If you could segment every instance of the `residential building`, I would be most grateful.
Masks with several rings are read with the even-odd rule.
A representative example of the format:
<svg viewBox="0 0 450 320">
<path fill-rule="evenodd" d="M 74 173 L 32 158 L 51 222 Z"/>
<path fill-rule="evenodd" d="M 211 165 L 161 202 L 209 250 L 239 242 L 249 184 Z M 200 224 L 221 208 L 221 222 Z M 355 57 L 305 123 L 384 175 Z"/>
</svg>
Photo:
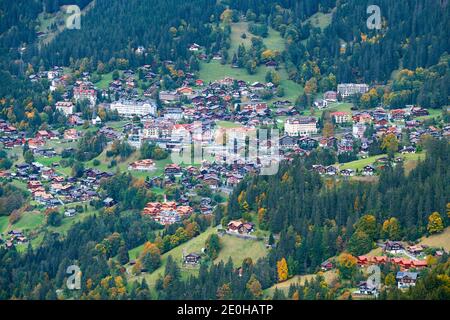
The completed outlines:
<svg viewBox="0 0 450 320">
<path fill-rule="evenodd" d="M 56 103 L 56 110 L 58 110 L 65 114 L 67 116 L 72 115 L 74 112 L 74 105 L 72 102 L 68 101 L 61 101 Z"/>
</svg>

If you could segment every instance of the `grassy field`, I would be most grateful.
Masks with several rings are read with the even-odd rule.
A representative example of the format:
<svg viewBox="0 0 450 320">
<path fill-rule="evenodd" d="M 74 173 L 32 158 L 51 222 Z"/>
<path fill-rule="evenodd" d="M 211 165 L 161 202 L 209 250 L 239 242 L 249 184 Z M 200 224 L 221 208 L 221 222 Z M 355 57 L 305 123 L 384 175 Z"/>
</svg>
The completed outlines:
<svg viewBox="0 0 450 320">
<path fill-rule="evenodd" d="M 8 227 L 7 229 L 10 230 L 14 229 L 15 230 L 19 230 L 24 231 L 37 229 L 38 227 L 42 226 L 45 220 L 45 216 L 44 213 L 40 212 L 32 211 L 34 212 L 25 212 L 18 222 L 13 225 Z"/>
<path fill-rule="evenodd" d="M 230 56 L 231 56 L 236 52 L 238 48 L 241 43 L 247 48 L 250 48 L 251 44 L 251 35 L 249 31 L 248 30 L 248 23 L 246 22 L 236 22 L 238 23 L 234 23 L 230 26 L 232 31 L 230 36 L 231 42 L 230 52 L 229 50 Z M 240 36 L 245 33 L 248 36 L 244 39 Z"/>
<path fill-rule="evenodd" d="M 224 129 L 237 128 L 242 127 L 242 125 L 238 123 L 226 121 L 219 121 L 216 123 L 219 128 L 226 128 Z"/>
<path fill-rule="evenodd" d="M 256 82 L 265 82 L 265 73 L 262 66 L 258 68 L 256 73 L 252 75 L 248 74 L 247 70 L 243 68 L 232 68 L 229 64 L 223 65 L 219 62 L 221 61 L 213 60 L 208 63 L 203 61 L 199 64 L 201 65 L 199 77 L 201 79 L 207 83 L 222 79 L 226 77 L 231 77 L 237 79 L 246 81 L 251 83 Z"/>
<path fill-rule="evenodd" d="M 227 235 L 222 236 L 220 239 L 222 246 L 218 258 L 214 261 L 217 262 L 222 261 L 226 263 L 231 256 L 235 266 L 240 266 L 245 258 L 251 258 L 254 263 L 260 258 L 264 257 L 268 252 L 263 241 L 247 240 Z"/>
<path fill-rule="evenodd" d="M 225 236 L 220 239 L 222 246 L 219 256 L 214 262 L 217 263 L 221 261 L 227 262 L 230 256 L 233 260 L 235 266 L 239 266 L 246 257 L 250 257 L 254 262 L 258 259 L 266 255 L 267 251 L 263 242 L 261 241 L 245 240 L 230 236 Z M 216 228 L 208 228 L 205 232 L 183 244 L 182 244 L 162 255 L 162 266 L 150 274 L 143 274 L 139 276 L 131 276 L 131 280 L 137 280 L 141 281 L 144 278 L 151 287 L 153 287 L 157 279 L 163 275 L 168 256 L 171 256 L 181 267 L 183 252 L 190 253 L 200 253 L 201 249 L 205 247 L 205 242 L 210 235 L 216 233 Z M 130 259 L 136 259 L 142 250 L 143 246 L 142 245 L 129 251 Z M 190 275 L 198 273 L 198 269 L 193 269 L 181 268 L 182 277 L 186 278 Z"/>
<path fill-rule="evenodd" d="M 201 63 L 199 78 L 206 82 L 211 82 L 222 79 L 226 77 L 230 77 L 251 83 L 256 82 L 265 82 L 265 76 L 268 70 L 264 65 L 258 67 L 255 74 L 250 75 L 245 68 L 232 68 L 229 64 L 223 65 L 218 61 L 214 60 L 208 63 L 202 61 Z M 232 24 L 230 55 L 231 57 L 238 47 L 242 42 L 247 48 L 250 48 L 252 35 L 248 31 L 248 22 L 239 22 Z M 295 101 L 296 98 L 303 93 L 303 87 L 289 79 L 286 71 L 283 67 L 278 70 L 281 77 L 281 82 L 280 84 L 284 89 L 286 95 L 280 99 L 285 99 Z M 285 48 L 285 41 L 277 31 L 269 27 L 269 34 L 263 41 L 267 48 L 276 51 L 282 52 Z M 247 38 L 242 40 L 241 36 L 243 33 L 247 33 Z M 277 100 L 275 97 L 273 100 Z"/>
<path fill-rule="evenodd" d="M 302 285 L 307 281 L 310 281 L 314 279 L 318 274 L 308 274 L 310 275 L 295 276 L 292 278 L 282 283 L 277 284 L 268 289 L 264 290 L 265 295 L 269 297 L 271 297 L 276 289 L 282 290 L 285 294 L 287 294 L 290 286 L 293 284 L 297 284 Z M 337 278 L 337 274 L 335 270 L 331 270 L 324 273 L 323 272 L 319 273 L 324 276 L 326 284 L 330 284 Z"/>
<path fill-rule="evenodd" d="M 112 78 L 113 72 L 109 72 L 111 73 L 103 74 L 101 76 L 101 80 L 98 82 L 93 84 L 96 86 L 96 87 L 102 90 L 108 89 L 109 87 L 110 82 L 114 81 L 113 80 Z M 119 72 L 120 75 L 123 73 Z"/>
<path fill-rule="evenodd" d="M 379 155 L 366 158 L 343 164 L 338 167 L 342 170 L 347 169 L 359 170 L 361 171 L 365 166 L 370 165 L 376 162 L 376 160 L 380 158 L 387 157 L 387 156 L 388 155 L 384 154 L 383 155 Z M 423 153 L 417 153 L 415 154 L 407 154 L 403 155 L 399 154 L 395 155 L 398 157 L 402 157 L 405 161 L 405 168 L 408 167 L 408 163 L 411 162 L 417 163 L 420 159 L 424 160 L 427 154 Z"/>
<path fill-rule="evenodd" d="M 201 67 L 199 77 L 201 79 L 207 83 L 219 80 L 227 77 L 231 77 L 235 79 L 242 80 L 250 83 L 257 82 L 265 83 L 265 76 L 267 72 L 267 68 L 264 66 L 259 66 L 255 74 L 250 75 L 245 68 L 233 68 L 229 65 L 223 65 L 218 61 L 213 60 L 209 63 L 203 62 L 200 63 Z M 280 85 L 285 89 L 285 95 L 281 98 L 275 98 L 271 100 L 279 100 L 279 99 L 295 101 L 299 95 L 303 94 L 303 87 L 293 81 L 288 79 L 287 72 L 283 69 L 278 70 L 282 80 L 281 79 Z"/>
<path fill-rule="evenodd" d="M 318 27 L 322 29 L 323 30 L 328 26 L 331 24 L 332 19 L 332 15 L 331 13 L 327 14 L 321 13 L 323 12 L 318 12 L 305 21 L 305 23 L 308 22 L 310 22 L 313 27 Z"/>
<path fill-rule="evenodd" d="M 139 276 L 131 276 L 131 280 L 136 280 L 140 281 L 144 278 L 152 289 L 155 284 L 157 279 L 164 274 L 165 267 L 167 259 L 170 255 L 177 262 L 181 265 L 182 255 L 184 250 L 188 253 L 192 253 L 194 252 L 199 253 L 204 246 L 207 238 L 212 234 L 216 232 L 215 228 L 210 228 L 203 233 L 185 243 L 180 245 L 166 253 L 161 256 L 162 264 L 160 268 L 149 274 L 143 274 Z M 143 245 L 129 251 L 130 259 L 136 259 L 139 255 L 143 248 Z M 192 274 L 195 274 L 199 271 L 195 269 L 189 269 L 181 268 L 182 277 L 187 277 Z"/>
<path fill-rule="evenodd" d="M 430 247 L 444 248 L 448 253 L 450 250 L 450 227 L 447 227 L 444 231 L 443 233 L 438 234 L 427 237 L 423 237 L 420 242 L 420 244 L 425 245 L 432 246 Z"/>
<path fill-rule="evenodd" d="M 8 218 L 7 216 L 0 216 L 0 233 L 3 233 L 7 228 L 9 223 Z"/>
<path fill-rule="evenodd" d="M 429 113 L 429 115 L 428 116 L 418 117 L 417 119 L 422 121 L 427 120 L 434 118 L 436 118 L 442 115 L 442 110 L 440 109 L 428 109 Z"/>
<path fill-rule="evenodd" d="M 230 36 L 231 42 L 230 50 L 229 52 L 231 56 L 236 52 L 240 44 L 244 44 L 247 50 L 251 47 L 251 38 L 255 36 L 248 31 L 248 22 L 241 21 L 241 22 L 234 23 L 230 26 L 232 31 Z M 268 37 L 262 39 L 267 48 L 276 51 L 282 52 L 285 48 L 285 43 L 279 32 L 269 27 Z M 241 37 L 244 32 L 248 36 L 244 39 Z"/>
</svg>

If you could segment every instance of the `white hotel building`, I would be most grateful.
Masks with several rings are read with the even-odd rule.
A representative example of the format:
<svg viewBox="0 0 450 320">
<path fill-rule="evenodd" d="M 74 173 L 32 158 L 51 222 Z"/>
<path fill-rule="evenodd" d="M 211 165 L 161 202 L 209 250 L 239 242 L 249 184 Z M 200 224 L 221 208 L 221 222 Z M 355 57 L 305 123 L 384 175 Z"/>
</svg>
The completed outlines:
<svg viewBox="0 0 450 320">
<path fill-rule="evenodd" d="M 290 136 L 309 136 L 318 133 L 317 124 L 317 119 L 313 117 L 300 117 L 298 118 L 294 118 L 286 120 L 284 129 L 286 134 Z"/>
<path fill-rule="evenodd" d="M 120 116 L 129 117 L 137 116 L 156 115 L 157 111 L 157 106 L 153 101 L 147 100 L 149 101 L 117 101 L 110 104 L 110 108 L 112 111 L 116 109 Z"/>
</svg>

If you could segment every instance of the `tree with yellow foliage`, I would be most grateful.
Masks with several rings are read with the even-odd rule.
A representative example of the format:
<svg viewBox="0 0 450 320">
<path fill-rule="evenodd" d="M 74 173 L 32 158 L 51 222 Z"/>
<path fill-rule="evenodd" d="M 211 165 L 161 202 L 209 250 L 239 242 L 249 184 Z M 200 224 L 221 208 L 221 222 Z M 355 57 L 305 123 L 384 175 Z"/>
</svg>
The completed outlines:
<svg viewBox="0 0 450 320">
<path fill-rule="evenodd" d="M 339 273 L 340 277 L 343 279 L 351 279 L 356 270 L 357 262 L 357 258 L 350 254 L 345 252 L 340 255 L 339 256 L 337 260 L 337 266 Z"/>
<path fill-rule="evenodd" d="M 390 218 L 383 222 L 382 231 L 382 237 L 385 239 L 395 240 L 399 240 L 401 237 L 401 233 L 399 221 L 394 217 Z"/>
<path fill-rule="evenodd" d="M 246 286 L 246 287 L 255 299 L 257 299 L 261 298 L 263 294 L 262 287 L 255 275 L 252 275 Z"/>
<path fill-rule="evenodd" d="M 234 11 L 230 9 L 226 9 L 221 15 L 220 17 L 221 21 L 228 24 L 232 22 L 233 12 Z"/>
<path fill-rule="evenodd" d="M 398 151 L 399 145 L 398 139 L 397 139 L 396 135 L 391 133 L 392 134 L 385 135 L 382 141 L 381 148 L 383 150 L 388 153 L 389 157 L 392 158 L 393 158 L 395 153 Z"/>
<path fill-rule="evenodd" d="M 428 224 L 427 229 L 430 235 L 431 234 L 440 233 L 443 231 L 444 227 L 443 221 L 442 218 L 438 212 L 435 212 L 431 214 L 428 219 Z"/>
<path fill-rule="evenodd" d="M 287 280 L 288 278 L 288 274 L 289 274 L 287 262 L 285 258 L 282 258 L 281 260 L 277 262 L 277 268 L 278 278 L 279 282 L 283 282 Z"/>
</svg>

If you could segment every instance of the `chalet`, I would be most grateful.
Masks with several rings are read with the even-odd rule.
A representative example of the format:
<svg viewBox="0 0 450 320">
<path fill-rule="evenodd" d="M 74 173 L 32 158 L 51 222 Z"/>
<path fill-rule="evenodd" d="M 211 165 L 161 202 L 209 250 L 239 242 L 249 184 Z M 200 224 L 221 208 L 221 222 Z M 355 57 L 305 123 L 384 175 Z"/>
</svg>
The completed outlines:
<svg viewBox="0 0 450 320">
<path fill-rule="evenodd" d="M 332 269 L 333 269 L 334 266 L 332 262 L 330 261 L 326 261 L 322 263 L 321 264 L 321 270 L 324 271 L 328 271 Z"/>
<path fill-rule="evenodd" d="M 165 167 L 164 172 L 167 175 L 172 174 L 177 175 L 181 174 L 182 170 L 180 166 L 175 164 L 170 164 Z"/>
<path fill-rule="evenodd" d="M 358 286 L 358 290 L 357 293 L 362 295 L 371 296 L 377 296 L 378 294 L 378 290 L 376 286 L 365 281 L 361 282 L 360 282 Z"/>
<path fill-rule="evenodd" d="M 350 169 L 344 169 L 340 171 L 340 173 L 342 176 L 351 177 L 349 176 L 354 176 L 355 173 L 354 170 Z"/>
<path fill-rule="evenodd" d="M 413 245 L 415 246 L 411 246 L 407 247 L 407 251 L 412 254 L 414 255 L 418 255 L 422 253 L 424 249 L 423 246 L 419 245 Z"/>
<path fill-rule="evenodd" d="M 415 269 L 422 269 L 427 267 L 428 265 L 428 264 L 426 260 L 412 260 L 411 267 Z"/>
<path fill-rule="evenodd" d="M 395 109 L 390 112 L 390 115 L 391 119 L 397 121 L 404 120 L 406 115 L 406 111 L 401 109 Z"/>
<path fill-rule="evenodd" d="M 253 232 L 254 230 L 254 225 L 255 224 L 246 222 L 238 221 L 232 221 L 228 223 L 227 227 L 227 231 L 232 233 L 243 234 L 249 234 Z"/>
<path fill-rule="evenodd" d="M 415 154 L 416 152 L 416 148 L 412 146 L 408 146 L 410 147 L 404 147 L 400 152 L 403 154 Z"/>
<path fill-rule="evenodd" d="M 404 251 L 404 247 L 400 242 L 396 241 L 387 241 L 384 245 L 383 250 L 390 253 L 399 253 Z"/>
<path fill-rule="evenodd" d="M 109 197 L 103 200 L 103 204 L 107 207 L 111 207 L 115 205 L 117 203 L 111 198 Z"/>
<path fill-rule="evenodd" d="M 203 178 L 203 182 L 208 185 L 212 188 L 216 188 L 218 187 L 220 183 L 220 179 L 216 176 L 218 175 L 210 174 L 206 174 Z"/>
<path fill-rule="evenodd" d="M 397 283 L 399 289 L 405 289 L 410 287 L 415 286 L 418 278 L 418 273 L 414 272 L 398 272 L 396 276 Z"/>
<path fill-rule="evenodd" d="M 321 174 L 321 175 L 326 173 L 326 168 L 322 165 L 313 165 L 312 168 L 313 171 L 318 173 Z"/>
<path fill-rule="evenodd" d="M 338 171 L 338 169 L 336 167 L 332 166 L 327 166 L 325 172 L 326 170 L 326 174 L 332 176 L 337 175 Z"/>
<path fill-rule="evenodd" d="M 160 91 L 159 95 L 159 99 L 162 101 L 179 101 L 181 97 L 177 92 L 164 91 Z"/>
<path fill-rule="evenodd" d="M 279 142 L 280 148 L 286 150 L 295 148 L 297 145 L 297 139 L 288 135 L 284 135 L 284 136 L 280 138 Z"/>
<path fill-rule="evenodd" d="M 328 107 L 328 103 L 330 103 L 326 100 L 322 99 L 323 100 L 317 100 L 314 102 L 314 106 L 320 110 L 325 109 Z"/>
<path fill-rule="evenodd" d="M 278 67 L 278 63 L 276 61 L 272 60 L 268 61 L 265 64 L 267 68 L 276 68 Z"/>
<path fill-rule="evenodd" d="M 328 91 L 324 93 L 323 99 L 329 102 L 337 102 L 338 98 L 338 93 L 334 91 Z"/>
<path fill-rule="evenodd" d="M 155 169 L 155 164 L 153 160 L 149 159 L 142 159 L 144 160 L 139 160 L 132 163 L 128 166 L 128 170 L 145 171 L 151 171 Z"/>
<path fill-rule="evenodd" d="M 57 110 L 61 112 L 65 115 L 68 116 L 74 113 L 74 105 L 72 102 L 68 101 L 60 101 L 55 104 L 56 110 Z"/>
<path fill-rule="evenodd" d="M 429 111 L 427 109 L 419 107 L 411 107 L 410 111 L 412 116 L 417 117 L 427 116 L 429 115 Z"/>
<path fill-rule="evenodd" d="M 194 253 L 190 253 L 183 257 L 183 263 L 189 265 L 197 265 L 200 263 L 201 257 L 199 254 Z"/>
<path fill-rule="evenodd" d="M 79 138 L 79 134 L 77 130 L 75 129 L 68 129 L 64 131 L 64 135 L 63 136 L 65 140 L 70 141 L 74 141 L 78 139 Z"/>
<path fill-rule="evenodd" d="M 75 209 L 69 209 L 64 212 L 64 216 L 68 217 L 72 217 L 76 215 L 77 213 Z"/>
</svg>

